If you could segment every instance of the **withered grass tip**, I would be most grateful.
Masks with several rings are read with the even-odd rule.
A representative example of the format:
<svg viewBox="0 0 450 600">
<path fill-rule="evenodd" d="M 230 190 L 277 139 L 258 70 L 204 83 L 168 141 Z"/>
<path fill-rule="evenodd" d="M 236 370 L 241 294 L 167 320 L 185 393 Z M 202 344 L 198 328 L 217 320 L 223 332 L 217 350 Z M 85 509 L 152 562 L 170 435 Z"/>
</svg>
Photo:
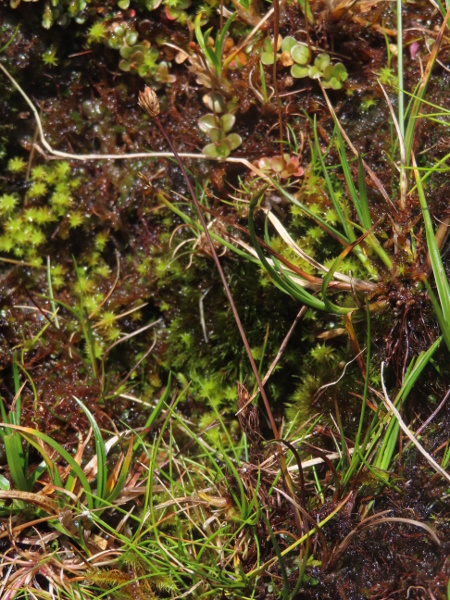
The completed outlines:
<svg viewBox="0 0 450 600">
<path fill-rule="evenodd" d="M 160 107 L 158 99 L 156 94 L 151 87 L 145 85 L 144 91 L 139 93 L 139 97 L 138 102 L 139 106 L 150 115 L 150 117 L 154 118 L 158 116 L 160 112 Z"/>
</svg>

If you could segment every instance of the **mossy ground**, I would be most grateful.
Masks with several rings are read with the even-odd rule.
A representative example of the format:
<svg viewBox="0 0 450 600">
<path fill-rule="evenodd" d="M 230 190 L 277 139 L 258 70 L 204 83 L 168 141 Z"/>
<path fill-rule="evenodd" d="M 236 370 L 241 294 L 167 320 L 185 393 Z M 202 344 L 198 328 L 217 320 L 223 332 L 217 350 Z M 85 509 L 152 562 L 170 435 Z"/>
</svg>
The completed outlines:
<svg viewBox="0 0 450 600">
<path fill-rule="evenodd" d="M 175 201 L 188 195 L 181 171 L 172 159 L 80 160 L 50 156 L 32 145 L 39 140 L 31 109 L 4 74 L 0 74 L 0 221 L 0 386 L 5 407 L 14 405 L 14 361 L 18 362 L 34 385 L 23 388 L 21 424 L 40 429 L 69 449 L 90 424 L 73 397 L 83 400 L 105 431 L 117 426 L 142 427 L 148 416 L 141 403 L 152 406 L 161 395 L 172 372 L 180 390 L 188 388 L 177 410 L 214 447 L 226 449 L 242 437 L 236 411 L 239 381 L 253 392 L 255 383 L 220 280 L 201 235 L 191 231 L 157 199 L 162 191 Z M 157 87 L 162 105 L 161 120 L 180 152 L 197 153 L 209 141 L 197 125 L 200 118 L 210 112 L 202 98 L 208 91 L 195 68 L 182 61 L 175 46 L 193 50 L 193 31 L 185 22 L 200 7 L 167 1 L 150 13 L 141 1 L 121 10 L 115 3 L 91 3 L 78 12 L 57 1 L 51 30 L 41 27 L 47 4 L 22 2 L 16 9 L 0 7 L 0 60 L 38 107 L 48 143 L 57 150 L 74 154 L 129 154 L 147 150 L 168 152 L 159 131 L 137 106 L 137 95 L 146 81 Z M 448 489 L 431 473 L 419 455 L 411 450 L 391 465 L 393 488 L 381 487 L 372 472 L 357 476 L 346 486 L 351 500 L 325 531 L 326 548 L 314 548 L 298 598 L 446 598 L 448 579 Z M 376 2 L 367 10 L 329 9 L 328 3 L 314 2 L 311 42 L 344 62 L 349 76 L 344 88 L 329 94 L 343 126 L 392 199 L 399 194 L 396 135 L 377 78 L 385 84 L 396 102 L 395 13 L 390 2 Z M 339 421 L 349 441 L 357 430 L 364 380 L 359 363 L 352 362 L 337 385 L 322 387 L 338 380 L 355 351 L 339 317 L 308 310 L 297 326 L 267 387 L 277 423 L 290 433 L 316 414 L 322 415 L 312 434 L 321 452 L 336 450 Z M 388 361 L 386 383 L 393 396 L 401 386 L 407 364 L 439 337 L 438 325 L 426 295 L 415 295 L 414 281 L 419 267 L 399 252 L 394 276 L 381 266 L 379 293 L 386 301 L 385 310 L 372 317 L 370 386 L 380 390 L 380 363 Z M 334 127 L 317 83 L 311 79 L 293 80 L 288 69 L 278 69 L 282 117 L 291 127 L 285 148 L 305 170 L 304 177 L 286 179 L 286 186 L 307 206 L 335 226 L 335 217 L 317 168 L 312 163 L 312 120 L 315 116 L 323 147 L 329 145 Z M 225 250 L 220 259 L 262 375 L 267 371 L 301 306 L 276 288 L 259 268 Z M 275 101 L 263 102 L 254 89 L 263 39 L 273 31 L 269 23 L 222 86 L 223 99 L 235 106 L 236 122 L 233 128 L 243 142 L 231 155 L 252 161 L 281 154 Z M 241 164 L 187 159 L 186 164 L 199 193 L 211 210 L 211 227 L 246 226 L 246 208 L 235 201 L 262 186 Z M 404 10 L 404 88 L 414 90 L 442 17 L 428 2 L 412 2 Z M 404 417 L 418 429 L 445 396 L 449 383 L 448 353 L 442 348 L 424 372 L 404 405 Z M 290 231 L 317 260 L 329 266 L 340 245 L 311 220 L 267 193 L 266 197 Z M 344 547 L 340 546 L 360 520 L 369 504 L 398 517 L 433 522 L 443 545 L 438 546 L 421 531 L 384 522 L 357 535 Z M 425 168 L 448 154 L 446 113 L 421 123 L 415 151 Z M 326 492 L 332 476 L 327 463 L 306 483 L 308 508 L 314 521 L 329 514 L 343 498 Z M 294 563 L 261 578 L 251 597 L 289 597 L 299 571 Z M 438 223 L 448 218 L 449 170 L 434 171 L 427 184 L 430 211 Z M 448 108 L 449 73 L 447 68 L 450 46 L 447 37 L 429 85 L 427 101 Z M 376 188 L 368 190 L 375 229 L 387 248 L 394 243 L 396 225 Z M 448 444 L 449 402 L 428 428 L 423 444 L 432 453 Z M 269 503 L 281 551 L 296 537 L 291 510 Z M 412 196 L 402 218 L 412 230 L 422 265 L 427 251 L 418 202 Z M 305 18 L 296 3 L 283 4 L 279 29 L 284 37 L 305 30 Z M 262 563 L 276 555 L 262 520 L 255 528 L 261 539 Z M 236 43 L 249 32 L 249 16 L 235 23 L 232 35 Z M 219 26 L 215 2 L 201 6 L 211 27 Z M 341 267 L 358 279 L 363 271 L 356 258 L 348 258 Z M 360 348 L 367 344 L 365 319 L 353 322 Z M 305 271 L 309 268 L 294 253 L 274 244 L 274 248 Z M 338 170 L 330 169 L 337 194 L 346 195 L 345 182 Z M 260 434 L 270 440 L 270 427 L 260 406 Z M 230 435 L 208 426 L 221 414 Z M 373 418 L 380 398 L 374 393 L 366 422 Z M 257 552 L 249 542 L 248 561 L 240 558 L 244 572 Z M 177 596 L 178 590 L 167 587 L 159 597 Z M 337 148 L 333 148 L 327 162 L 337 164 Z M 445 245 L 442 254 L 448 275 L 450 266 Z M 270 90 L 272 70 L 265 68 L 266 84 Z M 268 7 L 253 6 L 251 12 L 262 15 Z M 5 449 L 0 446 L 0 463 L 6 464 Z M 263 235 L 263 221 L 257 219 L 258 234 Z M 246 598 L 246 590 L 235 592 L 235 598 Z M 357 180 L 358 164 L 351 163 Z"/>
</svg>

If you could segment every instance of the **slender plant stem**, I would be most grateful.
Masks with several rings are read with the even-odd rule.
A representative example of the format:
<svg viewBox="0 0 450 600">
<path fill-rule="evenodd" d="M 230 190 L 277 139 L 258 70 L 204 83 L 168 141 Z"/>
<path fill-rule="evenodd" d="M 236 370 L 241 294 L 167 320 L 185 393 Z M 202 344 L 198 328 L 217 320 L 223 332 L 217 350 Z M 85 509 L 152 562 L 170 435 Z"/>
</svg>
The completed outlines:
<svg viewBox="0 0 450 600">
<path fill-rule="evenodd" d="M 281 161 L 284 167 L 285 166 L 283 142 L 283 127 L 282 112 L 277 80 L 277 56 L 279 32 L 280 10 L 280 0 L 273 0 L 274 16 L 274 44 L 273 51 L 274 55 L 273 70 L 273 85 L 277 105 L 279 129 L 280 141 L 280 151 Z"/>
<path fill-rule="evenodd" d="M 397 61 L 398 83 L 398 120 L 401 136 L 404 140 L 405 131 L 404 130 L 404 99 L 403 76 L 403 39 L 402 16 L 402 0 L 397 0 Z"/>
<path fill-rule="evenodd" d="M 281 437 L 275 422 L 265 390 L 255 361 L 228 284 L 218 256 L 214 246 L 204 217 L 202 211 L 191 182 L 181 159 L 174 144 L 166 132 L 158 116 L 159 112 L 159 106 L 152 106 L 153 102 L 156 105 L 155 98 L 150 97 L 150 112 L 144 101 L 141 105 L 154 119 L 160 131 L 172 152 L 181 170 L 203 229 L 210 248 L 212 256 L 223 284 L 226 295 L 239 331 L 253 372 L 260 392 L 275 440 L 280 462 L 282 476 L 286 491 L 293 501 L 293 506 L 294 516 L 299 535 L 302 535 L 302 524 L 300 514 L 298 510 L 295 506 L 295 493 L 291 477 L 289 473 L 283 451 Z"/>
<path fill-rule="evenodd" d="M 280 442 L 281 438 L 272 413 L 267 396 L 254 359 L 240 318 L 222 267 L 209 232 L 205 219 L 191 182 L 175 147 L 160 121 L 159 117 L 155 116 L 155 121 L 160 131 L 170 148 L 181 170 L 190 194 L 210 248 L 212 256 L 223 284 L 225 292 L 238 328 L 256 380 L 260 391 L 274 436 L 276 441 Z"/>
</svg>

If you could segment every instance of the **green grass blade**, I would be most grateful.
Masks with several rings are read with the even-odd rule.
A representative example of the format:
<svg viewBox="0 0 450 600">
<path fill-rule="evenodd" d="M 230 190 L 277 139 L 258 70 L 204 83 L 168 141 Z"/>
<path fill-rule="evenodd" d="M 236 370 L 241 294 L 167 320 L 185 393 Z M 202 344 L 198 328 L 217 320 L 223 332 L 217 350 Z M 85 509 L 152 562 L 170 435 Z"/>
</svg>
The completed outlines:
<svg viewBox="0 0 450 600">
<path fill-rule="evenodd" d="M 316 152 L 320 162 L 321 170 L 327 186 L 329 196 L 337 215 L 341 225 L 345 231 L 347 244 L 357 238 L 349 225 L 347 217 L 343 212 L 339 202 L 338 201 L 326 166 L 325 161 L 320 148 L 315 118 L 313 123 L 314 133 L 314 137 Z"/>
<path fill-rule="evenodd" d="M 3 442 L 8 466 L 12 480 L 16 489 L 23 491 L 30 491 L 30 487 L 25 469 L 25 459 L 20 436 L 15 430 L 13 433 L 7 435 L 3 435 Z"/>
<path fill-rule="evenodd" d="M 441 342 L 442 338 L 438 338 L 427 351 L 421 353 L 416 360 L 411 361 L 404 380 L 402 387 L 396 397 L 394 403 L 395 406 L 404 402 L 417 380 L 439 346 Z M 390 421 L 386 431 L 382 435 L 382 431 L 378 431 L 378 437 L 383 435 L 381 444 L 376 454 L 374 462 L 374 466 L 385 471 L 389 470 L 397 443 L 399 430 L 399 425 L 397 420 L 389 417 Z M 386 427 L 382 422 L 381 427 Z"/>
<path fill-rule="evenodd" d="M 232 13 L 221 30 L 220 35 L 216 36 L 215 52 L 216 56 L 216 61 L 218 65 L 218 68 L 216 67 L 217 76 L 221 77 L 222 69 L 223 47 L 227 33 L 230 27 L 236 16 L 236 13 Z"/>
<path fill-rule="evenodd" d="M 367 190 L 367 186 L 366 186 L 364 169 L 361 157 L 362 156 L 358 155 L 358 181 L 359 199 L 363 225 L 366 229 L 370 229 L 372 225 L 368 202 Z"/>
<path fill-rule="evenodd" d="M 444 318 L 440 303 L 426 278 L 424 278 L 423 282 L 426 288 L 430 299 L 433 306 L 434 312 L 440 326 L 443 337 L 448 348 L 450 351 L 450 322 Z"/>
<path fill-rule="evenodd" d="M 358 427 L 354 442 L 354 446 L 355 450 L 352 456 L 350 465 L 342 480 L 343 488 L 345 486 L 358 468 L 359 466 L 362 447 L 361 442 L 362 431 L 364 423 L 366 403 L 368 394 L 371 353 L 371 325 L 369 305 L 366 299 L 366 326 L 367 330 L 366 371 L 360 416 Z"/>
<path fill-rule="evenodd" d="M 349 246 L 341 252 L 341 253 L 333 262 L 330 268 L 324 278 L 321 289 L 321 294 L 325 305 L 327 310 L 332 313 L 339 314 L 347 314 L 353 310 L 358 309 L 355 307 L 342 308 L 331 302 L 328 297 L 327 290 L 333 276 L 339 265 L 342 261 L 349 253 L 352 249 L 352 246 Z"/>
<path fill-rule="evenodd" d="M 417 123 L 417 119 L 422 102 L 425 95 L 434 65 L 436 61 L 439 49 L 441 45 L 444 33 L 450 17 L 450 6 L 446 12 L 444 20 L 442 24 L 435 42 L 423 76 L 417 89 L 415 95 L 408 118 L 408 122 L 404 138 L 407 164 L 409 164 L 414 139 L 414 135 Z"/>
<path fill-rule="evenodd" d="M 442 318 L 441 327 L 443 327 L 443 334 L 447 345 L 450 351 L 450 285 L 446 275 L 439 249 L 436 242 L 433 225 L 426 200 L 421 179 L 414 160 L 414 171 L 419 199 L 425 226 L 427 243 L 429 253 L 433 272 L 442 311 Z"/>
<path fill-rule="evenodd" d="M 9 421 L 17 425 L 21 423 L 21 395 L 20 391 L 21 389 L 21 385 L 19 375 L 19 371 L 17 359 L 17 354 L 15 351 L 13 354 L 13 361 L 12 365 L 13 369 L 13 376 L 15 396 L 15 410 L 12 412 L 10 412 Z"/>
<path fill-rule="evenodd" d="M 398 93 L 398 120 L 401 136 L 404 140 L 405 135 L 404 126 L 404 113 L 403 70 L 403 30 L 402 7 L 402 0 L 397 0 L 396 13 L 397 11 L 397 54 L 396 52 L 397 60 Z"/>
<path fill-rule="evenodd" d="M 85 311 L 84 305 L 82 288 L 80 276 L 80 271 L 76 262 L 75 257 L 73 257 L 75 267 L 75 271 L 78 282 L 80 305 L 78 314 L 80 325 L 81 325 L 88 352 L 90 364 L 95 378 L 97 378 L 98 372 L 96 359 L 94 338 L 88 316 Z"/>
<path fill-rule="evenodd" d="M 54 296 L 51 275 L 51 269 L 50 256 L 47 256 L 47 283 L 49 291 L 49 295 L 53 316 L 55 326 L 58 330 L 60 327 L 59 322 L 57 314 L 57 307 Z"/>
<path fill-rule="evenodd" d="M 309 25 L 313 25 L 314 23 L 314 16 L 311 10 L 309 0 L 298 0 L 298 4 L 301 10 L 306 17 Z"/>
<path fill-rule="evenodd" d="M 112 487 L 110 490 L 110 483 L 108 478 L 106 488 L 106 502 L 111 503 L 118 498 L 125 484 L 127 477 L 129 473 L 131 462 L 133 455 L 133 437 L 131 437 L 128 448 L 127 453 L 123 461 L 116 483 Z"/>
<path fill-rule="evenodd" d="M 287 274 L 282 278 L 278 272 L 273 268 L 267 260 L 259 244 L 256 234 L 254 224 L 253 213 L 256 205 L 256 201 L 252 200 L 249 210 L 249 215 L 248 220 L 250 236 L 252 240 L 253 246 L 258 255 L 262 265 L 274 281 L 279 289 L 311 307 L 320 310 L 326 310 L 324 303 L 298 286 L 295 285 Z M 277 264 L 275 260 L 273 264 Z"/>
<path fill-rule="evenodd" d="M 170 395 L 171 389 L 172 372 L 169 372 L 168 380 L 165 389 L 157 403 L 155 407 L 147 419 L 144 427 L 145 429 L 151 427 L 158 418 L 162 410 L 164 405 L 168 400 Z"/>
<path fill-rule="evenodd" d="M 68 452 L 58 443 L 46 434 L 34 429 L 13 424 L 9 424 L 9 427 L 19 432 L 24 439 L 30 443 L 35 441 L 33 438 L 38 438 L 42 440 L 52 448 L 67 462 L 78 478 L 86 494 L 86 499 L 90 510 L 94 508 L 92 491 L 89 483 L 82 469 L 69 452 Z M 37 448 L 42 455 L 42 449 L 39 445 Z M 6 426 L 4 423 L 0 423 L 0 427 Z"/>
<path fill-rule="evenodd" d="M 269 178 L 273 187 L 283 195 L 288 200 L 304 212 L 309 217 L 314 221 L 321 225 L 323 229 L 344 245 L 349 244 L 349 239 L 338 230 L 327 223 L 324 219 L 317 215 L 280 185 L 276 180 Z"/>
<path fill-rule="evenodd" d="M 338 151 L 342 168 L 347 186 L 353 203 L 362 226 L 366 230 L 371 228 L 371 220 L 367 196 L 367 190 L 365 182 L 362 159 L 358 156 L 359 164 L 358 177 L 360 198 L 355 187 L 346 155 L 344 142 L 334 115 L 338 145 Z M 356 235 L 351 226 L 350 220 L 343 210 L 337 198 L 319 145 L 316 125 L 314 121 L 313 123 L 316 151 L 327 186 L 329 196 L 341 224 L 346 234 L 348 244 L 355 241 Z M 378 279 L 378 275 L 372 263 L 365 255 L 358 245 L 354 251 L 359 260 L 362 262 L 368 273 L 376 279 Z M 391 261 L 386 256 L 384 252 L 377 252 L 385 264 L 392 266 Z"/>
<path fill-rule="evenodd" d="M 107 479 L 106 452 L 105 446 L 101 432 L 94 417 L 84 403 L 75 396 L 72 396 L 79 405 L 87 417 L 93 430 L 97 460 L 97 474 L 96 478 L 97 484 L 97 489 L 96 493 L 97 499 L 105 499 Z"/>
</svg>

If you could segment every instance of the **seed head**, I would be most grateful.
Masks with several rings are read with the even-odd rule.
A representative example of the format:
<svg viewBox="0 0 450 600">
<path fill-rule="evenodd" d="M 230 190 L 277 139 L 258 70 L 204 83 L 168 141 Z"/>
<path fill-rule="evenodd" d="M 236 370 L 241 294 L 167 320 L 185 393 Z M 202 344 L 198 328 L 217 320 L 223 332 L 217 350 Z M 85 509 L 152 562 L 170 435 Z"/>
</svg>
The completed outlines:
<svg viewBox="0 0 450 600">
<path fill-rule="evenodd" d="M 154 118 L 158 116 L 160 112 L 160 107 L 158 99 L 156 94 L 150 86 L 145 86 L 144 91 L 139 93 L 139 98 L 138 103 L 141 108 L 148 113 L 150 117 Z"/>
</svg>

